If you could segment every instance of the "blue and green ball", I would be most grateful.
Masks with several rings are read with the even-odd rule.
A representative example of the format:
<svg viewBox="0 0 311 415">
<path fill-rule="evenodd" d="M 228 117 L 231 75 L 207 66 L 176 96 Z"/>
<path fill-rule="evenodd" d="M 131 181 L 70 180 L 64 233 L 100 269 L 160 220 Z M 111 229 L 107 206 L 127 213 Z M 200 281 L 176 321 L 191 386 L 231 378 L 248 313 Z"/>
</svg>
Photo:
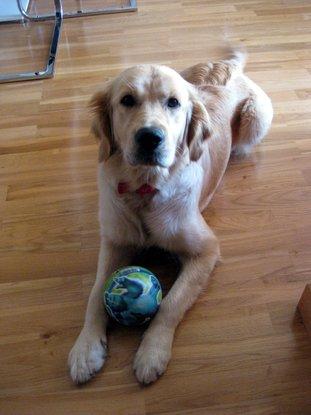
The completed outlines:
<svg viewBox="0 0 311 415">
<path fill-rule="evenodd" d="M 126 326 L 141 325 L 150 320 L 156 313 L 160 305 L 162 298 L 162 292 L 160 284 L 158 280 L 152 272 L 144 268 L 137 266 L 131 266 L 116 270 L 105 283 L 103 295 L 104 303 L 108 314 L 118 322 Z"/>
</svg>

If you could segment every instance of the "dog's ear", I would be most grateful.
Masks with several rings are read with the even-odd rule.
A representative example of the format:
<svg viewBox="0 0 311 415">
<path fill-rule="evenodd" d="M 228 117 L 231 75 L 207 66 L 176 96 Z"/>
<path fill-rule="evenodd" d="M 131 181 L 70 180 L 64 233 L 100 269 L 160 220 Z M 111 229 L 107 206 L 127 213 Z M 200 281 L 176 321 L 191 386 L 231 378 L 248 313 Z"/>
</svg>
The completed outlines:
<svg viewBox="0 0 311 415">
<path fill-rule="evenodd" d="M 99 149 L 99 162 L 106 161 L 116 150 L 116 146 L 114 138 L 112 121 L 111 90 L 111 83 L 108 83 L 103 91 L 100 91 L 94 94 L 90 101 L 89 105 L 92 110 L 94 114 L 91 130 L 94 135 L 98 138 L 100 144 Z"/>
<path fill-rule="evenodd" d="M 192 110 L 189 116 L 187 136 L 187 144 L 189 149 L 190 161 L 197 161 L 202 154 L 203 150 L 203 143 L 211 134 L 211 123 L 210 118 L 205 107 L 201 101 L 195 98 L 192 102 Z"/>
</svg>

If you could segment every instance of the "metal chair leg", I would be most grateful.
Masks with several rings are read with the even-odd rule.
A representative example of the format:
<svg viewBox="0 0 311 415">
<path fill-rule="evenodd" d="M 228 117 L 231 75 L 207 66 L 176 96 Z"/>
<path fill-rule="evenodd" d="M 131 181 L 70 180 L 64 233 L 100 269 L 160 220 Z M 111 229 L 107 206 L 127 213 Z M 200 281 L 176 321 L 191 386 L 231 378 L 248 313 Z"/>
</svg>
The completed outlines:
<svg viewBox="0 0 311 415">
<path fill-rule="evenodd" d="M 45 69 L 37 71 L 32 71 L 21 73 L 0 74 L 0 83 L 42 79 L 49 78 L 53 77 L 54 73 L 54 68 L 57 51 L 61 30 L 63 15 L 63 11 L 62 7 L 61 0 L 54 0 L 55 12 L 54 19 L 55 17 L 55 23 L 52 36 L 48 59 L 46 65 Z M 33 21 L 44 20 L 46 19 L 37 18 L 33 19 L 24 14 L 23 11 L 24 11 L 20 3 L 20 0 L 17 0 L 17 3 L 23 17 L 28 20 Z"/>
<path fill-rule="evenodd" d="M 55 12 L 55 23 L 51 43 L 49 54 L 45 69 L 40 71 L 6 74 L 0 74 L 0 83 L 9 82 L 23 81 L 27 81 L 35 79 L 42 79 L 49 78 L 53 77 L 54 73 L 54 68 L 57 50 L 58 42 L 59 41 L 62 24 L 63 16 L 63 10 L 61 0 L 54 0 Z M 33 20 L 24 15 L 22 11 L 22 7 L 19 0 L 17 0 L 18 5 L 21 12 L 24 18 L 28 20 Z M 33 19 L 36 20 L 43 20 L 41 19 Z"/>
<path fill-rule="evenodd" d="M 64 14 L 61 0 L 54 0 L 55 14 L 38 15 L 32 16 L 29 11 L 24 9 L 21 3 L 21 0 L 16 0 L 22 19 L 14 22 L 23 22 L 25 18 L 28 21 L 35 22 L 55 19 L 55 23 L 51 43 L 49 54 L 46 66 L 44 70 L 26 72 L 22 73 L 18 73 L 0 74 L 0 83 L 12 82 L 50 78 L 54 76 L 54 68 L 58 44 L 59 41 L 62 23 L 63 18 L 81 17 L 102 14 L 106 14 L 128 12 L 137 11 L 137 4 L 136 0 L 130 0 L 130 5 L 125 7 L 112 7 L 103 9 L 83 11 L 82 6 L 82 0 L 79 1 L 81 5 L 77 11 L 78 12 L 68 12 Z M 14 23 L 11 21 L 9 22 L 0 22 L 3 23 Z"/>
<path fill-rule="evenodd" d="M 84 11 L 82 7 L 82 0 L 79 0 L 80 6 L 78 7 L 76 12 L 63 12 L 63 18 L 70 18 L 88 16 L 103 14 L 110 14 L 117 13 L 132 12 L 137 11 L 137 0 L 129 0 L 129 6 L 119 7 L 110 7 L 99 9 Z M 32 16 L 29 14 L 28 10 L 24 10 L 21 4 L 20 5 L 20 0 L 18 0 L 20 12 L 26 18 L 33 21 L 44 20 L 49 20 L 53 18 L 53 15 L 49 14 Z"/>
</svg>

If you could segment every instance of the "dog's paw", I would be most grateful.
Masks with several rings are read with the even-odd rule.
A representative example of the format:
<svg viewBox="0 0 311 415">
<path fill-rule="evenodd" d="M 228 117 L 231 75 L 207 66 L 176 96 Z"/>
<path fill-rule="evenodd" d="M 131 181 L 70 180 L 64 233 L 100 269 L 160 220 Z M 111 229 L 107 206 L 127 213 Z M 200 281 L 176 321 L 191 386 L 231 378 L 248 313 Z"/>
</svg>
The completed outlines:
<svg viewBox="0 0 311 415">
<path fill-rule="evenodd" d="M 103 367 L 107 353 L 106 339 L 96 334 L 90 333 L 84 330 L 82 330 L 69 354 L 68 361 L 71 377 L 73 382 L 78 384 L 87 382 L 92 377 Z"/>
<path fill-rule="evenodd" d="M 157 380 L 165 371 L 171 357 L 171 348 L 172 342 L 170 338 L 163 339 L 160 341 L 152 336 L 144 336 L 144 338 L 135 356 L 133 368 L 137 379 L 140 383 L 144 384 L 148 384 L 153 382 Z"/>
</svg>

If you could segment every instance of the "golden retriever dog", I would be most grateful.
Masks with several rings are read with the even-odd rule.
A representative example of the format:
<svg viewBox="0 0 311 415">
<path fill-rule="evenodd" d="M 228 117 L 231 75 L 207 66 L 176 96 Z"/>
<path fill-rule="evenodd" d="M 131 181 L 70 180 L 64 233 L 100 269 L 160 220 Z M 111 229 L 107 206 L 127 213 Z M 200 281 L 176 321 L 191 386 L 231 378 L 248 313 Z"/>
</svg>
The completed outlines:
<svg viewBox="0 0 311 415">
<path fill-rule="evenodd" d="M 174 284 L 163 300 L 158 312 L 146 330 L 134 360 L 133 368 L 139 382 L 146 384 L 153 382 L 164 372 L 170 359 L 175 329 L 187 311 L 193 304 L 204 287 L 220 255 L 218 241 L 201 214 L 210 201 L 225 171 L 232 151 L 239 154 L 247 153 L 256 144 L 260 142 L 269 129 L 273 114 L 271 102 L 263 90 L 243 74 L 245 55 L 242 51 L 233 51 L 226 59 L 213 63 L 199 64 L 179 73 L 165 66 L 155 65 L 140 65 L 127 69 L 95 95 L 90 102 L 94 112 L 93 131 L 100 141 L 98 175 L 100 199 L 99 213 L 101 242 L 96 280 L 90 294 L 83 328 L 70 353 L 68 361 L 72 378 L 75 383 L 87 382 L 104 365 L 107 349 L 106 325 L 107 315 L 102 303 L 102 291 L 105 280 L 116 269 L 130 264 L 134 253 L 140 248 L 156 246 L 175 253 L 180 257 L 182 269 Z"/>
</svg>

